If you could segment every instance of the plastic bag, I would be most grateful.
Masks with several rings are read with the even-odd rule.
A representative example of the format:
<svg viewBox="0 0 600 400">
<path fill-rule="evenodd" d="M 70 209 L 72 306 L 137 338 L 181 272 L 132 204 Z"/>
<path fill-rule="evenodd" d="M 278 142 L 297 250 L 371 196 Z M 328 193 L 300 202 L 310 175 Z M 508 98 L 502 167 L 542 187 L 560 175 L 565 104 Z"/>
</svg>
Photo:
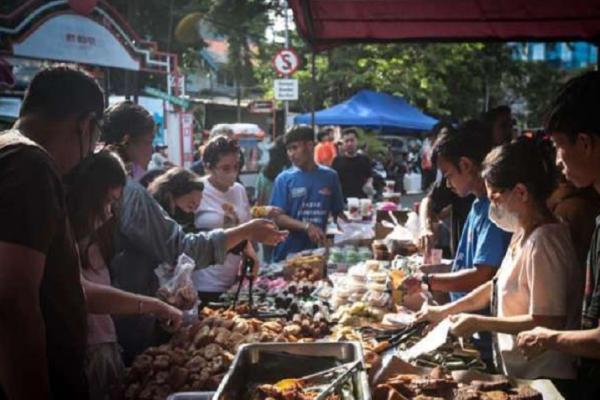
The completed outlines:
<svg viewBox="0 0 600 400">
<path fill-rule="evenodd" d="M 197 308 L 198 300 L 198 294 L 194 286 L 191 275 L 195 268 L 195 261 L 185 254 L 181 254 L 178 259 L 177 264 L 174 268 L 171 265 L 164 263 L 160 265 L 155 269 L 155 273 L 158 277 L 160 286 L 157 292 L 157 297 L 171 305 L 183 310 L 193 310 Z"/>
<path fill-rule="evenodd" d="M 350 222 L 346 223 L 342 221 L 338 221 L 342 232 L 334 236 L 334 245 L 349 244 L 357 243 L 362 240 L 369 240 L 375 238 L 375 232 L 371 223 L 354 222 Z"/>
</svg>

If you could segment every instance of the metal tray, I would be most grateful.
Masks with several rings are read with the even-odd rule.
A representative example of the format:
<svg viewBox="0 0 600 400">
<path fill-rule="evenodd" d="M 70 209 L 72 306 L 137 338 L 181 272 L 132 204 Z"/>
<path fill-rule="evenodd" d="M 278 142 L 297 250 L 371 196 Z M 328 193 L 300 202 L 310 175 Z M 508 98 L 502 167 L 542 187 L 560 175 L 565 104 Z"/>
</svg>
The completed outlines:
<svg viewBox="0 0 600 400">
<path fill-rule="evenodd" d="M 215 392 L 178 392 L 180 393 L 175 393 L 168 396 L 166 400 L 211 400 L 213 397 Z"/>
<path fill-rule="evenodd" d="M 286 378 L 296 378 L 315 373 L 342 364 L 363 359 L 362 346 L 357 342 L 318 342 L 314 343 L 261 343 L 244 345 L 240 347 L 233 362 L 218 388 L 214 400 L 241 400 L 247 397 L 248 387 L 251 383 L 273 383 Z M 371 400 L 366 371 L 356 372 L 352 379 L 355 400 Z"/>
</svg>

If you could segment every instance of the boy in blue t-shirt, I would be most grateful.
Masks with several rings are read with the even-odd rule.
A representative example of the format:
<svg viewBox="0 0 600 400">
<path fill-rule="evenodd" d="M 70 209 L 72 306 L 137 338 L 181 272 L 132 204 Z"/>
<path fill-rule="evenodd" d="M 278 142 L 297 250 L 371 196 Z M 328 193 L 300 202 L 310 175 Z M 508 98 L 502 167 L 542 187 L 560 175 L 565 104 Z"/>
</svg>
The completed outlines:
<svg viewBox="0 0 600 400">
<path fill-rule="evenodd" d="M 465 123 L 456 131 L 451 131 L 441 136 L 437 141 L 433 150 L 433 158 L 446 180 L 449 187 L 462 198 L 474 193 L 476 198 L 472 205 L 463 228 L 456 255 L 450 272 L 444 273 L 420 274 L 413 281 L 419 281 L 429 290 L 449 293 L 451 301 L 455 301 L 494 277 L 502 262 L 511 238 L 511 234 L 500 229 L 489 219 L 488 214 L 490 202 L 487 197 L 485 183 L 480 174 L 481 164 L 491 148 L 485 126 L 478 121 L 473 120 Z M 491 340 L 488 334 L 480 333 L 483 342 L 474 341 L 482 354 L 484 361 L 491 361 Z M 486 314 L 489 310 L 482 310 Z M 419 287 L 413 284 L 408 286 Z"/>
<path fill-rule="evenodd" d="M 449 187 L 461 198 L 472 194 L 476 196 L 464 226 L 451 272 L 430 274 L 422 274 L 418 277 L 429 291 L 448 292 L 453 301 L 463 296 L 483 283 L 493 278 L 502 261 L 512 235 L 498 228 L 488 217 L 489 205 L 484 181 L 480 174 L 481 164 L 491 147 L 485 125 L 478 121 L 472 120 L 465 123 L 457 130 L 446 133 L 437 140 L 433 150 L 433 158 L 446 180 Z"/>
<path fill-rule="evenodd" d="M 285 143 L 288 155 L 293 166 L 279 174 L 274 183 L 270 205 L 281 208 L 284 213 L 274 218 L 279 227 L 290 231 L 288 238 L 274 249 L 273 256 L 274 261 L 283 260 L 289 254 L 312 248 L 324 242 L 326 238 L 324 233 L 330 212 L 335 218 L 343 216 L 344 203 L 339 179 L 337 173 L 332 169 L 316 164 L 314 160 L 314 135 L 311 129 L 307 127 L 297 127 L 288 132 L 285 136 Z"/>
</svg>

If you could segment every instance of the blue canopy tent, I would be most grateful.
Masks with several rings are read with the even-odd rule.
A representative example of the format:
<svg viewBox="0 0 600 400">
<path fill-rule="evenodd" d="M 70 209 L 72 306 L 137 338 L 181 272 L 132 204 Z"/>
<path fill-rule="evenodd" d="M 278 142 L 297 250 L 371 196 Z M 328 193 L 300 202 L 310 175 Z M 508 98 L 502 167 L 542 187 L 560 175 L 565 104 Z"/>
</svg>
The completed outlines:
<svg viewBox="0 0 600 400">
<path fill-rule="evenodd" d="M 326 109 L 315 112 L 315 125 L 322 125 L 359 126 L 379 130 L 383 133 L 412 133 L 430 130 L 438 121 L 408 104 L 404 99 L 400 97 L 368 90 L 362 90 L 344 102 Z M 294 121 L 297 124 L 311 124 L 311 113 L 295 116 Z"/>
</svg>

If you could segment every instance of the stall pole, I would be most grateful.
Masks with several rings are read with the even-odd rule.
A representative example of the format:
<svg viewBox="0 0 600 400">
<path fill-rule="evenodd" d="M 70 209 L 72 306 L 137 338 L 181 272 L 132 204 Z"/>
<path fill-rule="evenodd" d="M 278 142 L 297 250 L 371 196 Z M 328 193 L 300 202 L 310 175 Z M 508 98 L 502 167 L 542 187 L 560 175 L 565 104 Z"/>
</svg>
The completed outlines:
<svg viewBox="0 0 600 400">
<path fill-rule="evenodd" d="M 311 121 L 311 126 L 314 133 L 315 130 L 315 114 L 316 92 L 316 71 L 315 62 L 316 54 L 314 49 L 312 50 L 311 65 Z"/>
<path fill-rule="evenodd" d="M 284 31 L 285 33 L 284 39 L 285 37 L 285 48 L 288 49 L 289 47 L 288 23 L 288 1 L 286 0 L 285 2 L 284 19 L 285 23 L 285 27 Z M 287 132 L 288 128 L 288 122 L 287 124 L 288 119 L 289 109 L 289 103 L 286 99 L 284 102 L 284 108 L 283 121 L 284 132 Z M 289 76 L 285 77 L 288 78 Z"/>
</svg>

